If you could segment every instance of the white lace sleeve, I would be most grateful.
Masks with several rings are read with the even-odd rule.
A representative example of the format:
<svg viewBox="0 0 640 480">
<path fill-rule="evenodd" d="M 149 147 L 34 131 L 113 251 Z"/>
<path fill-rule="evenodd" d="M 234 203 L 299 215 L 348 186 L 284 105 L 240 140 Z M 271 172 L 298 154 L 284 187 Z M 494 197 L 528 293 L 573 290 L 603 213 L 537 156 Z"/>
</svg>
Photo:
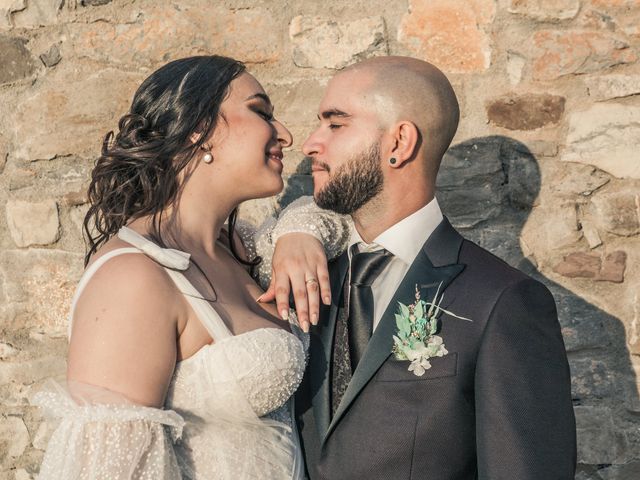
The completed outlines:
<svg viewBox="0 0 640 480">
<path fill-rule="evenodd" d="M 126 480 L 143 479 L 180 480 L 181 476 L 172 444 L 181 436 L 184 421 L 176 412 L 140 406 L 127 402 L 96 404 L 79 404 L 60 386 L 51 390 L 37 393 L 32 400 L 32 404 L 41 408 L 46 417 L 60 422 L 50 438 L 37 480 L 70 479 L 103 479 Z"/>
<path fill-rule="evenodd" d="M 282 236 L 289 233 L 306 233 L 316 238 L 323 244 L 326 255 L 329 260 L 337 257 L 346 249 L 351 232 L 352 224 L 350 217 L 322 209 L 316 205 L 311 195 L 297 199 L 280 212 L 277 218 L 268 217 L 258 229 L 252 227 L 249 223 L 238 221 L 237 229 L 250 258 L 257 256 L 262 257 L 262 261 L 257 270 L 258 281 L 264 289 L 269 285 L 271 277 L 271 261 L 277 240 Z"/>
</svg>

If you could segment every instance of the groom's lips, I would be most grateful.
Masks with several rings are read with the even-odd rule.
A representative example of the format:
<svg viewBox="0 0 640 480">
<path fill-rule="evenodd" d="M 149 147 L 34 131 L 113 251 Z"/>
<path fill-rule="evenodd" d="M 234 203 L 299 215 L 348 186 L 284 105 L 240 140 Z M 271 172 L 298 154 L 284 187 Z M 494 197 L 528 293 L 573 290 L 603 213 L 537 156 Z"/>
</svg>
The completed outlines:
<svg viewBox="0 0 640 480">
<path fill-rule="evenodd" d="M 330 170 L 328 165 L 327 165 L 323 162 L 312 162 L 311 167 L 312 174 L 314 172 L 329 172 Z"/>
</svg>

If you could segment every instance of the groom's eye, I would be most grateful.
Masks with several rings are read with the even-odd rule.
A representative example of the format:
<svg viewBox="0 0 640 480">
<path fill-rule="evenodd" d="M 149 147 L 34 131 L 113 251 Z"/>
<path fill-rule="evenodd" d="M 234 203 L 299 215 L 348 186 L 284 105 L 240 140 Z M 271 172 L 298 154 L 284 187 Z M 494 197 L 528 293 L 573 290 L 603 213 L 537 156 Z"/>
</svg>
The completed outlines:
<svg viewBox="0 0 640 480">
<path fill-rule="evenodd" d="M 343 126 L 343 125 L 338 124 L 330 123 L 328 127 L 329 129 L 334 130 L 339 128 Z"/>
</svg>

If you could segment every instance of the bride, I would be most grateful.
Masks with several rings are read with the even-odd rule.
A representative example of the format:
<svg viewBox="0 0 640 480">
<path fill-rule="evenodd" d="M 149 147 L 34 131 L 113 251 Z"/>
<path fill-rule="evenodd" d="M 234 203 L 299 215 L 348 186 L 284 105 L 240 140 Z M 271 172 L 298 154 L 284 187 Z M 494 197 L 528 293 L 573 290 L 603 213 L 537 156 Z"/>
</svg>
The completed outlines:
<svg viewBox="0 0 640 480">
<path fill-rule="evenodd" d="M 61 421 L 51 437 L 40 471 L 39 479 L 176 479 L 303 478 L 304 473 L 290 400 L 303 376 L 308 340 L 303 331 L 317 318 L 318 294 L 329 295 L 323 246 L 330 258 L 342 250 L 349 230 L 346 221 L 301 198 L 256 233 L 245 225 L 234 234 L 238 205 L 244 201 L 274 195 L 282 190 L 282 149 L 292 144 L 290 132 L 274 118 L 272 104 L 260 84 L 235 60 L 217 56 L 202 56 L 173 61 L 150 75 L 137 90 L 130 111 L 119 120 L 119 133 L 107 135 L 89 187 L 90 208 L 84 222 L 90 248 L 86 258 L 87 267 L 72 302 L 67 382 L 37 394 L 33 402 Z M 255 301 L 269 283 L 272 272 L 270 260 L 276 240 L 286 234 L 290 268 L 275 270 L 279 285 L 290 282 L 300 314 L 300 329 L 294 313 Z M 279 289 L 280 305 L 289 292 Z"/>
</svg>

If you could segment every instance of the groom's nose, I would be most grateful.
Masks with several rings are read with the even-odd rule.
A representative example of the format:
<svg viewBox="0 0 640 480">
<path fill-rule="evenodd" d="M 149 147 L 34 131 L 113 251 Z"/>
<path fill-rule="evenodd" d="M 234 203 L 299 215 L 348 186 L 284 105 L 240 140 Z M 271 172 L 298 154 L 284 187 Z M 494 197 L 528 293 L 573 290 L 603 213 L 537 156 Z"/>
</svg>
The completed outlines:
<svg viewBox="0 0 640 480">
<path fill-rule="evenodd" d="M 318 136 L 318 129 L 317 131 L 312 132 L 302 145 L 302 152 L 307 156 L 312 157 L 321 153 L 322 149 L 322 145 Z"/>
</svg>

